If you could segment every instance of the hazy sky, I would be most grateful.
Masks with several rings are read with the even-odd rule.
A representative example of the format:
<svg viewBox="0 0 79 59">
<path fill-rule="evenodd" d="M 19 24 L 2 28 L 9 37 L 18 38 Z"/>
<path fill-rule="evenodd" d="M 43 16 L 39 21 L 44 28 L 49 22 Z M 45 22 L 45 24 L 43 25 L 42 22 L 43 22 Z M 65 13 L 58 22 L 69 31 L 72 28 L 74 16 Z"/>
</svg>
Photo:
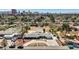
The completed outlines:
<svg viewBox="0 0 79 59">
<path fill-rule="evenodd" d="M 49 12 L 50 13 L 79 13 L 79 9 L 16 9 L 19 11 L 23 11 L 23 10 L 27 11 L 30 10 L 32 12 L 38 12 L 43 13 L 41 12 L 45 13 Z M 11 9 L 0 9 L 0 11 L 11 11 Z"/>
</svg>

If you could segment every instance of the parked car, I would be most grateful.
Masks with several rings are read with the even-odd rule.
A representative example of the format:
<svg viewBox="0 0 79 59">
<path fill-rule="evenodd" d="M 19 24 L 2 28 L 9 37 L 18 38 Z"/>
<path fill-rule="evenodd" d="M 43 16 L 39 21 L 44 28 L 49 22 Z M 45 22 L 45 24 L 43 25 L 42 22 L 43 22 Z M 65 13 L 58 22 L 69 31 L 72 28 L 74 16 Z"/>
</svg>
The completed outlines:
<svg viewBox="0 0 79 59">
<path fill-rule="evenodd" d="M 3 48 L 2 43 L 1 43 L 3 39 L 4 38 L 0 37 L 0 48 Z"/>
<path fill-rule="evenodd" d="M 19 49 L 23 49 L 25 47 L 21 46 L 16 47 Z"/>
<path fill-rule="evenodd" d="M 13 42 L 10 43 L 12 44 L 8 47 L 11 48 L 15 48 L 15 43 Z"/>
<path fill-rule="evenodd" d="M 8 44 L 6 39 L 2 39 L 0 43 L 0 47 L 6 47 L 7 45 Z"/>
<path fill-rule="evenodd" d="M 74 48 L 79 48 L 79 43 L 77 43 L 69 41 L 67 44 L 70 48 L 72 46 Z"/>
<path fill-rule="evenodd" d="M 69 48 L 70 49 L 74 49 L 73 42 L 69 41 L 68 43 L 67 41 L 67 44 Z"/>
<path fill-rule="evenodd" d="M 15 45 L 11 45 L 11 46 L 8 47 L 10 48 L 15 48 Z"/>
<path fill-rule="evenodd" d="M 74 46 L 72 45 L 68 45 L 69 49 L 74 49 Z"/>
<path fill-rule="evenodd" d="M 75 48 L 79 48 L 79 44 L 77 43 L 73 43 L 73 45 Z"/>
</svg>

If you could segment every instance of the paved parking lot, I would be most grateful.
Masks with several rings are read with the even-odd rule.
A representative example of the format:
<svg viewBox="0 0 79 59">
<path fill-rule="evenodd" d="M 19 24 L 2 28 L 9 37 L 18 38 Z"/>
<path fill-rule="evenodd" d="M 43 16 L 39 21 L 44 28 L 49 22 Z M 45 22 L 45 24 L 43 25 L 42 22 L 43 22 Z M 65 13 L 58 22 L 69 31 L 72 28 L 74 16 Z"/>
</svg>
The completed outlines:
<svg viewBox="0 0 79 59">
<path fill-rule="evenodd" d="M 69 50 L 69 49 L 66 45 L 65 47 L 55 46 L 51 46 L 49 47 L 25 47 L 22 49 L 18 49 L 17 47 L 13 48 L 5 47 L 7 48 L 0 48 L 0 50 Z"/>
</svg>

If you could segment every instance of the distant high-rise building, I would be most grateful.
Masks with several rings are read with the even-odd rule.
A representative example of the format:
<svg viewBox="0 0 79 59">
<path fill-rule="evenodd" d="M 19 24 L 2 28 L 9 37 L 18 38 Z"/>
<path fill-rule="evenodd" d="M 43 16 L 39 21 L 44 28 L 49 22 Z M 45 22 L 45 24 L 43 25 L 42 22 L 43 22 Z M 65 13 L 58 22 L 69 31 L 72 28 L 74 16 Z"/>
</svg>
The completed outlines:
<svg viewBox="0 0 79 59">
<path fill-rule="evenodd" d="M 22 12 L 24 16 L 26 13 L 25 11 Z"/>
<path fill-rule="evenodd" d="M 17 10 L 16 9 L 12 9 L 12 15 L 16 15 L 17 14 Z"/>
<path fill-rule="evenodd" d="M 28 14 L 31 14 L 31 12 L 32 11 L 28 10 Z"/>
</svg>

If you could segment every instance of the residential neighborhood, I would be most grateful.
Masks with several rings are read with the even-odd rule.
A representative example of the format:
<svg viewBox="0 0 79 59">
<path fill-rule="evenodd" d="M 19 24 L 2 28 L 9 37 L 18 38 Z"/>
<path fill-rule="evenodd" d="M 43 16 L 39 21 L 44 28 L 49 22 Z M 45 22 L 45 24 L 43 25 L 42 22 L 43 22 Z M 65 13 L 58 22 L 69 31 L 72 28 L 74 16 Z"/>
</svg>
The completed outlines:
<svg viewBox="0 0 79 59">
<path fill-rule="evenodd" d="M 21 50 L 25 49 L 23 50 L 32 49 L 44 49 L 59 50 L 66 50 L 75 49 L 75 50 L 79 49 L 79 14 L 77 13 L 50 13 L 46 12 L 48 13 L 33 12 L 29 10 L 28 11 L 24 10 L 20 11 L 19 9 L 19 11 L 16 9 L 12 9 L 9 11 L 0 11 L 0 49 L 3 50 L 1 49 L 6 50 L 16 50 L 21 49 Z"/>
</svg>

